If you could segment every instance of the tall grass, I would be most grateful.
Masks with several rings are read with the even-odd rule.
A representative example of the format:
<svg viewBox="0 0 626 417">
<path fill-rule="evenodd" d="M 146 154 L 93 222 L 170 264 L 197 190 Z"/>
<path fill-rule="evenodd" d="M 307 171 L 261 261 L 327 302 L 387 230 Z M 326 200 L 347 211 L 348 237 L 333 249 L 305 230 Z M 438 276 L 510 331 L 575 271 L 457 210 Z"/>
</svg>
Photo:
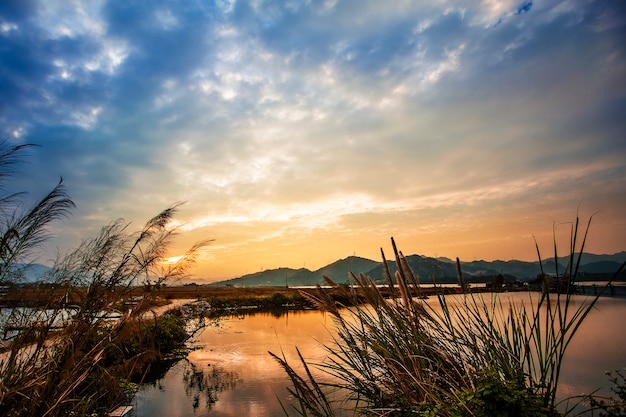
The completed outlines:
<svg viewBox="0 0 626 417">
<path fill-rule="evenodd" d="M 179 206 L 173 205 L 152 218 L 137 232 L 130 230 L 129 224 L 119 221 L 106 225 L 96 237 L 85 241 L 73 252 L 57 261 L 44 286 L 37 293 L 36 303 L 33 307 L 5 309 L 0 317 L 0 416 L 66 416 L 70 411 L 76 415 L 105 414 L 108 406 L 125 399 L 120 384 L 161 354 L 158 337 L 160 331 L 170 331 L 172 321 L 159 322 L 155 314 L 147 314 L 154 307 L 160 285 L 182 276 L 194 261 L 198 251 L 207 242 L 200 242 L 192 246 L 184 258 L 175 265 L 162 262 L 178 230 L 170 224 Z M 21 278 L 21 271 L 16 265 L 27 261 L 49 235 L 48 226 L 51 222 L 67 215 L 74 205 L 60 183 L 31 209 L 22 210 L 22 193 L 0 196 L 0 280 L 7 285 Z M 10 146 L 3 143 L 0 147 L 0 191 L 4 190 L 2 181 L 11 176 L 25 146 Z M 126 306 L 137 286 L 144 289 L 142 299 L 135 298 L 131 309 Z M 139 331 L 143 336 L 140 349 L 133 350 L 130 341 Z M 114 309 L 124 313 L 119 319 L 111 320 L 108 316 Z"/>
<path fill-rule="evenodd" d="M 4 323 L 5 328 L 18 329 L 17 332 L 5 332 L 4 351 L 0 357 L 0 415 L 36 415 L 40 416 L 63 415 L 70 410 L 77 411 L 82 410 L 88 414 L 107 404 L 123 401 L 118 388 L 120 378 L 128 378 L 161 356 L 158 318 L 149 311 L 155 306 L 159 285 L 180 276 L 191 261 L 200 244 L 194 245 L 182 264 L 163 266 L 162 262 L 165 249 L 173 232 L 167 225 L 175 210 L 168 209 L 149 221 L 139 233 L 128 232 L 126 225 L 117 222 L 104 228 L 96 238 L 86 241 L 75 251 L 58 262 L 48 280 L 58 288 L 50 291 L 47 299 L 41 299 L 37 307 L 28 309 L 15 309 Z M 145 335 L 138 350 L 129 350 L 128 340 L 132 340 L 140 330 Z M 133 289 L 139 286 L 145 289 L 141 298 L 133 297 Z M 116 310 L 123 313 L 119 319 L 110 320 L 109 315 Z M 132 299 L 134 304 L 129 309 L 124 303 Z M 58 287 L 66 292 L 59 295 Z M 154 330 L 145 330 L 146 325 Z"/>
<path fill-rule="evenodd" d="M 543 293 L 529 293 L 527 302 L 521 304 L 507 303 L 500 294 L 468 294 L 453 296 L 438 295 L 435 303 L 411 297 L 411 293 L 419 290 L 420 283 L 409 267 L 405 257 L 392 243 L 398 269 L 394 277 L 385 268 L 385 277 L 390 288 L 398 287 L 398 297 L 386 300 L 371 279 L 363 275 L 351 275 L 352 289 L 338 285 L 328 277 L 326 281 L 350 301 L 346 306 L 339 305 L 320 287 L 311 299 L 319 308 L 332 314 L 337 337 L 326 347 L 328 355 L 323 362 L 309 365 L 299 358 L 306 374 L 301 375 L 282 357 L 273 354 L 290 378 L 292 395 L 299 401 L 289 412 L 304 416 L 329 416 L 352 414 L 387 416 L 421 415 L 428 416 L 558 416 L 557 392 L 560 372 L 567 347 L 596 302 L 597 296 L 581 304 L 573 301 L 572 290 L 590 223 L 579 243 L 578 220 L 572 226 L 569 264 L 564 274 L 559 274 L 563 280 L 556 293 L 551 293 L 548 285 Z M 331 402 L 328 393 L 342 391 L 347 402 Z M 318 367 L 325 376 L 321 382 L 309 370 L 310 366 Z M 383 265 L 387 265 L 383 252 Z"/>
</svg>

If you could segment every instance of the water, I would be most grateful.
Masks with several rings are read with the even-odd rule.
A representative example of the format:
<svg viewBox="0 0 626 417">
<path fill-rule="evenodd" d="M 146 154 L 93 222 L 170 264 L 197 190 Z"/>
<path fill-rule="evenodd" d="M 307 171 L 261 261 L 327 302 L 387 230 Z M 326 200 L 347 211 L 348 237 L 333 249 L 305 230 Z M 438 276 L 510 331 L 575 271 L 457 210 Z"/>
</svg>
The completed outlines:
<svg viewBox="0 0 626 417">
<path fill-rule="evenodd" d="M 267 313 L 223 319 L 218 327 L 211 327 L 204 331 L 194 344 L 198 349 L 190 353 L 187 361 L 181 361 L 168 372 L 163 379 L 154 384 L 142 387 L 134 401 L 137 417 L 160 416 L 182 417 L 187 416 L 284 416 L 279 400 L 289 403 L 289 395 L 286 389 L 288 384 L 286 376 L 267 351 L 286 356 L 290 363 L 295 363 L 297 356 L 295 345 L 300 349 L 305 359 L 320 360 L 325 354 L 320 342 L 330 340 L 331 316 L 317 311 L 288 312 L 280 317 Z"/>
<path fill-rule="evenodd" d="M 178 417 L 207 416 L 211 417 L 242 416 L 284 416 L 280 402 L 290 407 L 290 396 L 286 389 L 289 383 L 284 372 L 267 352 L 271 351 L 279 355 L 284 354 L 292 365 L 297 363 L 295 345 L 300 349 L 305 359 L 320 362 L 326 354 L 322 344 L 331 341 L 332 319 L 328 314 L 316 311 L 290 312 L 280 317 L 269 314 L 258 314 L 237 318 L 224 319 L 218 327 L 210 327 L 193 343 L 199 348 L 190 354 L 187 361 L 182 361 L 169 370 L 163 379 L 154 384 L 142 386 L 134 400 L 134 412 L 136 417 Z M 561 375 L 560 397 L 589 393 L 598 388 L 608 393 L 610 384 L 604 372 L 623 368 L 626 364 L 626 299 L 603 297 L 585 321 L 569 348 Z M 528 301 L 528 293 L 516 293 L 509 296 L 513 302 Z M 576 297 L 579 302 L 584 297 Z"/>
</svg>

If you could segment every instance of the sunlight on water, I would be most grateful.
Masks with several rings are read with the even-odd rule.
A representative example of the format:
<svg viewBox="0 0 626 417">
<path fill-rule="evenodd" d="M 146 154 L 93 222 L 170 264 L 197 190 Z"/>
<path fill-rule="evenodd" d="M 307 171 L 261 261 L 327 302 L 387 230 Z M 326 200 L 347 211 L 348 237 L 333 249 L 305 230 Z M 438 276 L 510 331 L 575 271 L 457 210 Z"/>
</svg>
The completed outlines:
<svg viewBox="0 0 626 417">
<path fill-rule="evenodd" d="M 268 351 L 285 355 L 290 363 L 297 364 L 296 345 L 308 361 L 319 362 L 326 356 L 322 344 L 331 341 L 332 319 L 330 315 L 315 311 L 290 312 L 280 317 L 269 314 L 257 314 L 239 318 L 224 319 L 218 327 L 209 328 L 193 342 L 197 349 L 189 354 L 188 361 L 180 361 L 158 383 L 143 386 L 134 400 L 136 417 L 244 416 L 284 416 L 279 400 L 289 405 L 288 381 L 284 372 L 269 355 Z M 626 366 L 626 299 L 605 297 L 600 299 L 596 307 L 587 318 L 569 348 L 561 375 L 560 398 L 589 392 L 602 387 L 608 393 L 609 383 L 604 371 L 613 371 Z M 503 302 L 528 301 L 528 293 L 501 294 Z M 455 303 L 459 296 L 450 296 L 449 301 Z M 576 296 L 576 301 L 585 299 Z M 437 302 L 432 297 L 428 302 Z"/>
<path fill-rule="evenodd" d="M 268 353 L 284 354 L 290 362 L 297 359 L 295 345 L 299 348 L 306 360 L 320 361 L 326 354 L 320 342 L 329 340 L 332 321 L 329 315 L 315 311 L 289 312 L 279 317 L 266 313 L 237 318 L 224 319 L 218 327 L 210 327 L 193 343 L 198 349 L 190 353 L 187 361 L 181 361 L 167 373 L 164 378 L 153 385 L 145 386 L 137 395 L 135 401 L 137 417 L 160 416 L 196 416 L 209 414 L 213 416 L 285 416 L 277 398 L 284 402 L 289 402 L 286 375 Z M 203 373 L 204 383 L 190 381 L 189 373 Z"/>
</svg>

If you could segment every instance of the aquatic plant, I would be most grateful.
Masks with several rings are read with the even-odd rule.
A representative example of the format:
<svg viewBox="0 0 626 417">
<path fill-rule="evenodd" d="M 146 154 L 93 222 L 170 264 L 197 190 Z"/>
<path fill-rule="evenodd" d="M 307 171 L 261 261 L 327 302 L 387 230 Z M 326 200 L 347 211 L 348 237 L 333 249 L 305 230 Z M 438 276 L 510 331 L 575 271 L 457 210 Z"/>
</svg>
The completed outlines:
<svg viewBox="0 0 626 417">
<path fill-rule="evenodd" d="M 319 308 L 332 314 L 337 337 L 326 347 L 328 355 L 322 363 L 308 364 L 300 357 L 305 374 L 301 375 L 282 357 L 272 354 L 285 370 L 291 381 L 290 392 L 298 401 L 291 411 L 303 416 L 333 416 L 348 413 L 383 416 L 421 415 L 426 416 L 558 416 L 557 388 L 564 355 L 574 335 L 597 301 L 598 296 L 580 304 L 573 302 L 573 286 L 591 219 L 579 245 L 578 240 L 578 219 L 572 226 L 569 264 L 564 274 L 556 273 L 565 279 L 558 292 L 552 293 L 547 285 L 542 293 L 528 293 L 528 303 L 506 305 L 501 294 L 468 294 L 453 296 L 438 295 L 436 304 L 409 295 L 419 291 L 420 283 L 409 267 L 405 257 L 392 243 L 398 269 L 393 278 L 386 267 L 385 275 L 389 288 L 398 288 L 397 298 L 386 299 L 371 279 L 363 275 L 351 275 L 353 286 L 347 289 L 327 277 L 325 281 L 352 302 L 340 306 L 320 287 L 311 299 Z M 322 381 L 313 376 L 309 366 L 315 366 L 327 377 Z M 329 400 L 339 390 L 345 394 L 340 402 Z M 388 265 L 382 249 L 383 265 Z"/>
</svg>

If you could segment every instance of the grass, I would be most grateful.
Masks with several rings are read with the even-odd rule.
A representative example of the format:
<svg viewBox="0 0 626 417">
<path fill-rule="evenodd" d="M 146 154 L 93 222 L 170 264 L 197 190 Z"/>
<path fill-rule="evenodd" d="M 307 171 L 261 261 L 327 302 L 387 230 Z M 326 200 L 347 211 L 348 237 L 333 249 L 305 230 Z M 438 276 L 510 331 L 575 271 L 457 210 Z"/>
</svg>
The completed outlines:
<svg viewBox="0 0 626 417">
<path fill-rule="evenodd" d="M 65 415 L 70 411 L 88 414 L 95 412 L 104 413 L 111 406 L 126 399 L 119 387 L 121 378 L 129 380 L 141 375 L 149 365 L 157 360 L 186 337 L 180 333 L 184 326 L 168 315 L 157 317 L 149 313 L 157 303 L 159 285 L 184 272 L 185 264 L 163 267 L 160 261 L 173 231 L 167 226 L 175 211 L 168 209 L 149 221 L 140 232 L 130 232 L 124 224 L 117 222 L 103 228 L 99 235 L 85 242 L 75 251 L 58 261 L 48 281 L 57 284 L 41 290 L 33 307 L 12 309 L 10 315 L 3 320 L 4 350 L 0 359 L 0 414 L 9 416 L 26 415 L 50 416 Z M 133 289 L 138 285 L 144 288 L 144 296 L 129 307 L 122 301 L 131 299 Z M 119 311 L 122 317 L 113 320 L 108 317 L 112 311 Z M 197 246 L 188 254 L 187 263 L 192 258 Z M 59 288 L 66 292 L 59 298 Z"/>
<path fill-rule="evenodd" d="M 182 338 L 180 322 L 170 317 L 159 318 L 149 314 L 158 298 L 158 292 L 166 283 L 184 276 L 199 249 L 208 242 L 200 242 L 192 246 L 180 262 L 171 265 L 162 262 L 177 231 L 170 223 L 179 206 L 175 205 L 164 210 L 151 219 L 137 232 L 120 220 L 102 228 L 98 235 L 82 243 L 75 251 L 58 259 L 47 280 L 50 284 L 37 290 L 31 305 L 4 311 L 0 321 L 1 350 L 0 355 L 0 416 L 52 416 L 106 414 L 109 409 L 126 398 L 123 382 L 139 372 Z M 49 236 L 48 228 L 52 222 L 68 215 L 74 204 L 60 181 L 55 188 L 32 207 L 24 210 L 24 193 L 0 195 L 0 281 L 9 284 L 20 279 L 21 270 L 15 266 L 28 262 Z M 7 189 L 3 182 L 15 174 L 13 170 L 29 145 L 12 146 L 0 142 L 0 191 Z M 129 308 L 123 302 L 130 299 L 136 286 L 141 286 L 145 295 Z M 117 309 L 123 313 L 119 319 L 109 320 L 108 313 Z"/>
<path fill-rule="evenodd" d="M 389 288 L 398 287 L 398 298 L 387 299 L 369 277 L 352 275 L 353 288 L 345 288 L 326 277 L 327 283 L 352 301 L 340 306 L 321 289 L 310 298 L 318 307 L 332 314 L 337 335 L 334 341 L 326 346 L 328 356 L 322 363 L 308 364 L 300 358 L 305 373 L 301 375 L 281 356 L 272 354 L 290 377 L 292 394 L 299 402 L 285 414 L 320 417 L 350 414 L 378 416 L 554 416 L 572 411 L 559 406 L 557 392 L 563 359 L 574 335 L 597 301 L 597 296 L 581 304 L 573 302 L 573 287 L 590 222 L 582 238 L 578 235 L 579 225 L 577 220 L 572 226 L 569 263 L 566 271 L 555 271 L 562 281 L 558 286 L 546 285 L 543 293 L 529 294 L 528 301 L 522 304 L 507 304 L 500 294 L 467 294 L 455 297 L 460 302 L 451 302 L 449 296 L 439 295 L 433 304 L 410 295 L 412 291 L 419 291 L 420 283 L 392 241 L 395 258 L 400 267 L 393 277 L 386 270 L 386 277 Z M 310 366 L 316 366 L 326 377 L 320 381 L 310 371 Z M 344 393 L 342 400 L 333 402 L 330 395 L 338 391 Z M 548 275 L 542 271 L 545 282 L 549 283 Z"/>
</svg>

